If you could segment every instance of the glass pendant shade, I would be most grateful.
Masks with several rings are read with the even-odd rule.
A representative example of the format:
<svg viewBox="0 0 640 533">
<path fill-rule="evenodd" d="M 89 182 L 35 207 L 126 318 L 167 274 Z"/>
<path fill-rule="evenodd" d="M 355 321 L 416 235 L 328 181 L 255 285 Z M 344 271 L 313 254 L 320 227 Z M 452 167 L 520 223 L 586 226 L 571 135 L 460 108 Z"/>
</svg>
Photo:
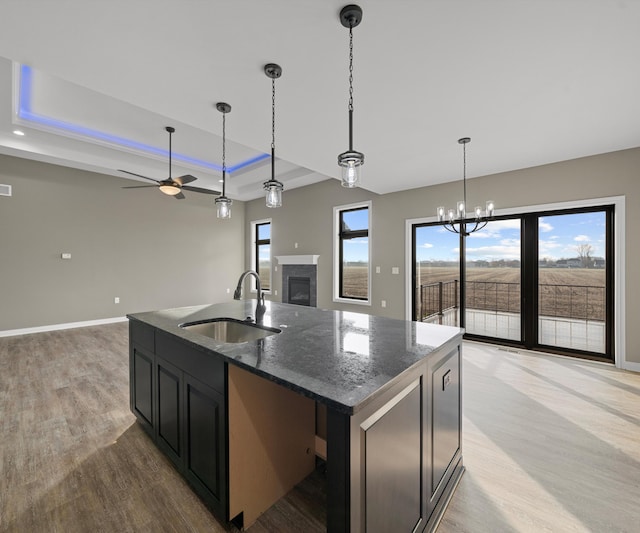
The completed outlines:
<svg viewBox="0 0 640 533">
<path fill-rule="evenodd" d="M 437 221 L 439 222 L 443 222 L 445 219 L 445 207 L 443 206 L 439 206 L 437 209 Z"/>
<path fill-rule="evenodd" d="M 486 202 L 486 216 L 489 217 L 493 217 L 494 213 L 494 202 L 490 200 Z"/>
<path fill-rule="evenodd" d="M 217 218 L 224 219 L 231 219 L 231 210 L 232 200 L 223 196 L 221 196 L 217 198 L 216 197 L 215 201 L 217 212 Z"/>
<path fill-rule="evenodd" d="M 270 180 L 264 183 L 264 189 L 266 192 L 266 207 L 273 208 L 277 208 L 282 206 L 282 198 L 283 184 L 275 180 Z"/>
<path fill-rule="evenodd" d="M 342 186 L 348 188 L 353 188 L 357 186 L 360 181 L 361 175 L 361 169 L 364 162 L 364 155 L 358 152 L 345 152 L 338 157 L 338 162 L 342 170 L 341 182 Z"/>
</svg>

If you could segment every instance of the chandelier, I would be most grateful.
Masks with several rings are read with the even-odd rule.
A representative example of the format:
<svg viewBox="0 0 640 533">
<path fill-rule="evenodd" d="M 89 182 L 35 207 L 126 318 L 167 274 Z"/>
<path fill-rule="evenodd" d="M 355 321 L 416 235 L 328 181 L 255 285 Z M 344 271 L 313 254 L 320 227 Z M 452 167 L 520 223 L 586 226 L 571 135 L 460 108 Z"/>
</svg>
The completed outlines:
<svg viewBox="0 0 640 533">
<path fill-rule="evenodd" d="M 450 209 L 446 210 L 443 206 L 437 207 L 437 216 L 438 222 L 445 222 L 444 227 L 449 231 L 466 236 L 485 227 L 490 219 L 494 217 L 494 201 L 486 201 L 486 208 L 484 212 L 480 206 L 475 207 L 473 213 L 473 218 L 467 218 L 466 177 L 466 145 L 471 141 L 471 137 L 465 137 L 458 140 L 458 143 L 463 145 L 463 199 L 457 202 L 456 210 Z"/>
</svg>

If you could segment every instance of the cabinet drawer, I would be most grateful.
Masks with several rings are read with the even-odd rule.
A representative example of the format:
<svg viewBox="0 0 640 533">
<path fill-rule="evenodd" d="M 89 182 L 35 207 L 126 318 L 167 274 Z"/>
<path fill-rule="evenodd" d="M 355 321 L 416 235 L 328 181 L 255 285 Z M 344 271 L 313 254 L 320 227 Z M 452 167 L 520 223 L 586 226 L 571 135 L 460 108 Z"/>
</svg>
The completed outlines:
<svg viewBox="0 0 640 533">
<path fill-rule="evenodd" d="M 168 334 L 158 331 L 156 335 L 157 356 L 162 358 L 189 374 L 193 376 L 197 376 L 204 383 L 220 393 L 224 395 L 224 363 L 221 357 L 192 348 L 180 340 Z"/>
<path fill-rule="evenodd" d="M 146 324 L 133 320 L 129 320 L 129 328 L 130 342 L 142 347 L 149 352 L 155 352 L 155 328 Z"/>
</svg>

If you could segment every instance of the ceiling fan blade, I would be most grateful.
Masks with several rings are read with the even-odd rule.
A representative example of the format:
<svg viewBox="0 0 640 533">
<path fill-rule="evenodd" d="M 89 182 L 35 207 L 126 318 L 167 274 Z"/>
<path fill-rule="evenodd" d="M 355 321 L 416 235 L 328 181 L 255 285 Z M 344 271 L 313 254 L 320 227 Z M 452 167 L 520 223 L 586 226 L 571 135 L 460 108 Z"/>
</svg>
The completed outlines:
<svg viewBox="0 0 640 533">
<path fill-rule="evenodd" d="M 135 176 L 145 179 L 153 181 L 157 183 L 161 183 L 158 180 L 144 176 L 139 174 L 124 170 L 120 169 L 118 169 L 118 171 L 129 174 Z"/>
<path fill-rule="evenodd" d="M 153 185 L 142 185 L 140 186 L 131 186 L 121 187 L 124 189 L 128 189 L 145 188 L 157 188 L 157 186 Z"/>
<path fill-rule="evenodd" d="M 174 178 L 174 180 L 180 182 L 181 185 L 185 185 L 194 181 L 198 179 L 197 178 L 191 175 L 186 175 L 176 178 Z"/>
<path fill-rule="evenodd" d="M 190 191 L 195 192 L 214 195 L 218 195 L 222 194 L 220 192 L 202 188 L 190 186 L 183 186 L 182 189 Z"/>
<path fill-rule="evenodd" d="M 181 192 L 176 195 L 173 196 L 173 198 L 180 200 L 185 198 L 185 197 L 182 192 Z"/>
</svg>

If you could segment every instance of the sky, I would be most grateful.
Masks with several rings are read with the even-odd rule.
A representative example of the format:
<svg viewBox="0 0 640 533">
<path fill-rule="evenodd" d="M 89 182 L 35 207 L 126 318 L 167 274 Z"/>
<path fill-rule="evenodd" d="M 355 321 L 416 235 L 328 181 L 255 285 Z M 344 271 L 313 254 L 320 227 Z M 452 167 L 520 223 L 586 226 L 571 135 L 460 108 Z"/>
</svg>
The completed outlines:
<svg viewBox="0 0 640 533">
<path fill-rule="evenodd" d="M 592 245 L 592 257 L 605 257 L 605 212 L 565 214 L 539 218 L 539 258 L 559 259 L 577 257 L 577 246 L 585 244 Z M 503 259 L 507 260 L 520 259 L 520 219 L 491 221 L 485 228 L 467 237 L 467 259 L 471 261 L 478 260 L 493 261 Z M 417 229 L 416 236 L 417 260 L 438 260 L 457 261 L 459 252 L 459 236 L 446 230 L 441 226 L 425 226 Z"/>
</svg>

